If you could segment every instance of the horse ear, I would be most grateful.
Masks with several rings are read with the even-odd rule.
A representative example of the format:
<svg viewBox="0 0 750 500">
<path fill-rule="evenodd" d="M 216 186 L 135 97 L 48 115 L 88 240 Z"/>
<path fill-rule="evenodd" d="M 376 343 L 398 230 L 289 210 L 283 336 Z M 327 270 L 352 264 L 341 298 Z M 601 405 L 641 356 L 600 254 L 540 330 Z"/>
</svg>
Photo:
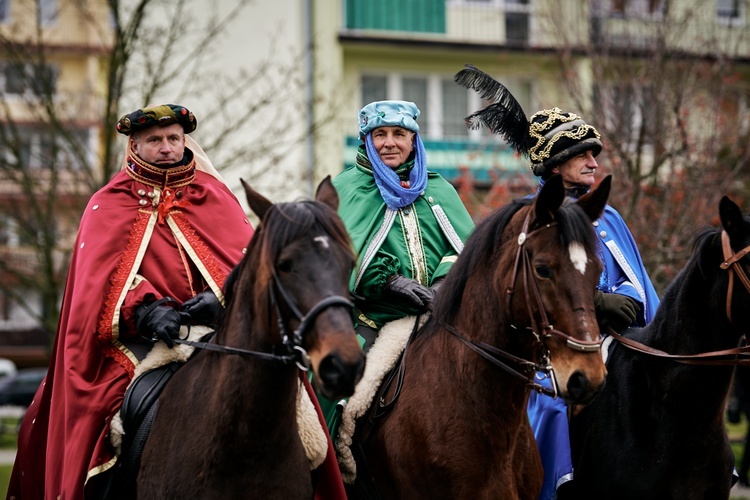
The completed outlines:
<svg viewBox="0 0 750 500">
<path fill-rule="evenodd" d="M 336 190 L 331 181 L 330 175 L 328 175 L 320 183 L 317 188 L 315 199 L 331 207 L 334 211 L 338 211 L 339 202 L 339 198 Z"/>
<path fill-rule="evenodd" d="M 743 229 L 747 231 L 745 219 L 739 206 L 726 196 L 723 196 L 720 201 L 719 208 L 720 219 L 723 227 L 727 232 L 731 239 L 741 236 Z"/>
<path fill-rule="evenodd" d="M 253 189 L 242 179 L 240 179 L 246 194 L 246 198 L 249 206 L 254 213 L 258 216 L 262 221 L 266 213 L 271 207 L 273 203 L 261 195 Z"/>
<path fill-rule="evenodd" d="M 543 225 L 553 221 L 555 214 L 563 203 L 565 196 L 565 192 L 561 175 L 555 175 L 545 182 L 537 196 L 535 205 L 536 223 L 539 225 Z"/>
<path fill-rule="evenodd" d="M 597 220 L 602 214 L 605 208 L 611 189 L 611 175 L 607 175 L 600 183 L 596 189 L 580 197 L 577 203 L 582 207 L 592 221 Z"/>
</svg>

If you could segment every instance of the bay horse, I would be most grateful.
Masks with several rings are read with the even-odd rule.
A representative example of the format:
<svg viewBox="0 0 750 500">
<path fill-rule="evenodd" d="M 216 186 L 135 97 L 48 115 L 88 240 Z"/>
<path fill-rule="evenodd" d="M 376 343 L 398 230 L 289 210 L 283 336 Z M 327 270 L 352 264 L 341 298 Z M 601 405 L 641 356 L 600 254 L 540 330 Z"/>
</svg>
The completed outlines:
<svg viewBox="0 0 750 500">
<path fill-rule="evenodd" d="M 242 181 L 250 208 L 261 220 L 238 267 L 223 320 L 211 343 L 266 356 L 232 355 L 212 350 L 200 350 L 175 374 L 159 398 L 157 413 L 142 455 L 137 485 L 138 498 L 246 498 L 250 496 L 286 499 L 311 499 L 313 491 L 310 468 L 299 435 L 295 418 L 300 368 L 308 359 L 320 392 L 333 399 L 351 395 L 364 367 L 364 357 L 354 331 L 347 282 L 355 262 L 348 235 L 337 213 L 338 196 L 328 176 L 318 186 L 315 200 L 273 204 Z"/>
<path fill-rule="evenodd" d="M 739 207 L 726 196 L 718 203 L 721 227 L 704 230 L 696 237 L 693 256 L 667 288 L 652 323 L 643 328 L 627 329 L 624 342 L 638 342 L 633 349 L 615 342 L 607 364 L 609 374 L 606 386 L 590 405 L 571 421 L 571 440 L 575 478 L 571 483 L 570 498 L 646 499 L 728 499 L 732 482 L 733 457 L 724 424 L 724 410 L 733 374 L 733 363 L 742 362 L 742 355 L 731 354 L 744 348 L 737 347 L 750 322 L 750 283 L 744 276 L 750 271 L 750 259 L 744 256 L 750 249 L 750 218 L 744 217 Z M 718 366 L 701 366 L 701 358 L 707 359 Z"/>
<path fill-rule="evenodd" d="M 607 373 L 599 353 L 600 335 L 594 308 L 594 292 L 601 270 L 592 223 L 603 211 L 610 191 L 611 177 L 604 178 L 599 187 L 575 202 L 567 200 L 560 175 L 548 180 L 535 198 L 516 201 L 487 217 L 475 228 L 435 298 L 433 314 L 408 345 L 403 356 L 403 378 L 377 396 L 370 410 L 357 421 L 352 448 L 362 452 L 356 457 L 357 481 L 349 489 L 350 497 L 455 499 L 536 499 L 542 483 L 543 469 L 526 412 L 529 392 L 536 370 L 554 371 L 560 397 L 576 402 L 589 402 L 603 384 Z M 378 418 L 371 417 L 384 400 L 394 403 Z"/>
</svg>

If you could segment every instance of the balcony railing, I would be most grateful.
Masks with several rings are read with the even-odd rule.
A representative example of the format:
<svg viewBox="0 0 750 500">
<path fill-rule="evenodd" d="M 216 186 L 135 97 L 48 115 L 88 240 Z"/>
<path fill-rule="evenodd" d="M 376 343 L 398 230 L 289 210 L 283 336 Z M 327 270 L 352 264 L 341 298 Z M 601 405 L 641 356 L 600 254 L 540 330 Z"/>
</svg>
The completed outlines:
<svg viewBox="0 0 750 500">
<path fill-rule="evenodd" d="M 529 5 L 518 4 L 506 6 L 505 2 L 498 0 L 490 0 L 482 2 L 463 0 L 411 0 L 407 2 L 400 0 L 346 0 L 343 33 L 354 36 L 425 40 L 464 43 L 500 45 L 528 45 L 533 43 L 531 12 Z"/>
</svg>

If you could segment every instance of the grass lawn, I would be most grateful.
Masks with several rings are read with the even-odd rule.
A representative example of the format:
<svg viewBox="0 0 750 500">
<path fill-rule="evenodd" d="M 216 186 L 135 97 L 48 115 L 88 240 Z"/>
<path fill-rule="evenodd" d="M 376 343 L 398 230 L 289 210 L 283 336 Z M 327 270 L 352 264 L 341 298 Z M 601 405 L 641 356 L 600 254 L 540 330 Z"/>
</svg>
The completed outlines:
<svg viewBox="0 0 750 500">
<path fill-rule="evenodd" d="M 17 427 L 19 423 L 19 418 L 13 417 L 2 417 L 0 420 L 0 449 L 15 449 L 17 446 Z M 0 464 L 0 492 L 2 492 L 2 498 L 6 498 L 12 468 L 12 464 Z"/>
<path fill-rule="evenodd" d="M 11 473 L 13 467 L 10 463 L 6 465 L 0 465 L 0 489 L 3 493 L 3 498 L 7 496 L 7 492 Z"/>
</svg>

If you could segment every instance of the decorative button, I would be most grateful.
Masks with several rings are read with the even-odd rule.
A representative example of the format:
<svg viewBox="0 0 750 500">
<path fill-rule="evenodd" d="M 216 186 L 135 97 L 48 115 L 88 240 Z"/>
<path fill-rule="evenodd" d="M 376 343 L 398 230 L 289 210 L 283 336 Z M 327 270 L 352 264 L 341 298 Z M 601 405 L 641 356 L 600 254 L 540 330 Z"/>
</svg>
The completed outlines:
<svg viewBox="0 0 750 500">
<path fill-rule="evenodd" d="M 148 192 L 147 195 L 150 198 L 154 198 L 155 194 L 154 192 Z"/>
<path fill-rule="evenodd" d="M 148 201 L 141 199 L 143 200 L 139 200 L 139 204 L 143 206 L 147 205 L 148 203 Z"/>
<path fill-rule="evenodd" d="M 176 198 L 179 199 L 183 196 L 183 192 L 180 190 L 175 193 Z"/>
<path fill-rule="evenodd" d="M 607 235 L 606 231 L 603 230 L 599 233 L 602 238 L 605 238 Z"/>
<path fill-rule="evenodd" d="M 246 254 L 247 250 L 247 248 L 243 248 L 242 251 L 243 254 Z"/>
<path fill-rule="evenodd" d="M 429 196 L 431 197 L 428 197 L 428 201 L 431 205 L 433 202 L 433 197 Z"/>
<path fill-rule="evenodd" d="M 598 220 L 596 221 L 594 221 L 593 224 L 594 227 L 598 227 L 599 224 Z"/>
<path fill-rule="evenodd" d="M 80 246 L 81 249 L 84 248 L 85 244 L 85 242 L 82 242 Z"/>
<path fill-rule="evenodd" d="M 144 196 L 146 195 L 146 191 L 142 189 L 139 189 L 137 193 L 138 193 L 139 196 Z"/>
<path fill-rule="evenodd" d="M 92 208 L 92 210 L 97 210 L 99 207 L 99 205 L 94 205 Z"/>
</svg>

